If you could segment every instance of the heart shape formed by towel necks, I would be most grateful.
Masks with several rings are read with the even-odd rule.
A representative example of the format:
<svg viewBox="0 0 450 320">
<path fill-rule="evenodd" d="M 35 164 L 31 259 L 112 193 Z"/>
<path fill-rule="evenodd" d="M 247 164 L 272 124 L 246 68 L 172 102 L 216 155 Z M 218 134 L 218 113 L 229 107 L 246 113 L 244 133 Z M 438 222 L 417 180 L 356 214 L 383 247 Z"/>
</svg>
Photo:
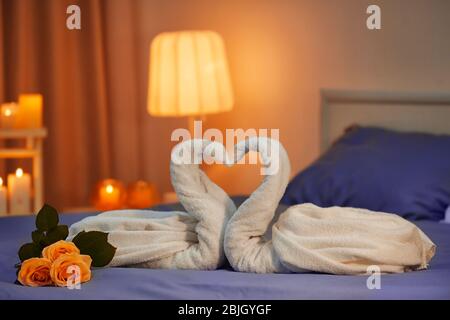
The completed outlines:
<svg viewBox="0 0 450 320">
<path fill-rule="evenodd" d="M 171 161 L 176 164 L 199 164 L 203 162 L 207 164 L 222 164 L 229 167 L 238 164 L 245 164 L 245 155 L 251 150 L 258 150 L 258 155 L 262 165 L 260 173 L 265 176 L 276 174 L 279 168 L 280 158 L 280 145 L 278 141 L 267 137 L 250 137 L 235 144 L 231 156 L 222 143 L 215 141 L 208 141 L 200 139 L 195 139 L 178 144 L 173 148 L 171 156 Z M 250 164 L 256 164 L 256 162 L 250 161 Z"/>
</svg>

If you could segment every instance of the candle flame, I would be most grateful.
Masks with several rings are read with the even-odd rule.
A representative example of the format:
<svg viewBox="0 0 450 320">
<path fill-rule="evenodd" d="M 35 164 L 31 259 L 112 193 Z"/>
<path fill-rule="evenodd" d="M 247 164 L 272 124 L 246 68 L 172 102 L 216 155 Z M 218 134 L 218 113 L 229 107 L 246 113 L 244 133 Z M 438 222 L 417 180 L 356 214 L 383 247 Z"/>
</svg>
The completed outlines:
<svg viewBox="0 0 450 320">
<path fill-rule="evenodd" d="M 12 110 L 8 108 L 4 110 L 4 114 L 6 117 L 10 117 L 12 114 Z"/>
<path fill-rule="evenodd" d="M 0 187 L 3 186 L 3 180 L 0 176 Z"/>
<path fill-rule="evenodd" d="M 113 192 L 114 188 L 111 184 L 108 184 L 106 187 L 106 192 L 110 194 Z"/>
<path fill-rule="evenodd" d="M 18 177 L 22 177 L 23 175 L 23 170 L 20 168 L 19 167 L 16 171 L 16 176 Z"/>
</svg>

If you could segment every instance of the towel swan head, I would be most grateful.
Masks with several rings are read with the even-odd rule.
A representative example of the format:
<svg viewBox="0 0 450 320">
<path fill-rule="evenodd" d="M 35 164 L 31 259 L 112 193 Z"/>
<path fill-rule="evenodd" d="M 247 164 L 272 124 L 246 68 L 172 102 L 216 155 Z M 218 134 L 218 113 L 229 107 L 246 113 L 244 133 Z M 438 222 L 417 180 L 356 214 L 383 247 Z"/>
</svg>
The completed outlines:
<svg viewBox="0 0 450 320">
<path fill-rule="evenodd" d="M 186 210 L 198 220 L 207 219 L 209 215 L 205 215 L 203 210 L 198 211 L 199 200 L 207 201 L 204 207 L 215 205 L 223 206 L 225 210 L 225 214 L 229 217 L 233 214 L 236 208 L 233 202 L 225 191 L 210 180 L 208 176 L 200 168 L 199 164 L 203 162 L 203 159 L 210 158 L 214 160 L 220 161 L 218 154 L 215 150 L 219 150 L 222 144 L 204 139 L 192 139 L 177 144 L 173 149 L 171 154 L 170 171 L 172 184 L 179 200 Z"/>
</svg>

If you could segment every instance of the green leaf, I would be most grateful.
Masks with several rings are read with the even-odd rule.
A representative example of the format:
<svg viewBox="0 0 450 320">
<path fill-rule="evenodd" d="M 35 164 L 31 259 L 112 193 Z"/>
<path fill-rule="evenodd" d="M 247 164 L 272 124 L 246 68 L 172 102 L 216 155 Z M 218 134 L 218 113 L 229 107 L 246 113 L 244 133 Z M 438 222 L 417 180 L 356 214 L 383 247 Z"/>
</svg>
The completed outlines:
<svg viewBox="0 0 450 320">
<path fill-rule="evenodd" d="M 82 237 L 86 232 L 84 231 L 82 231 L 78 233 L 72 240 L 72 241 L 75 245 Z"/>
<path fill-rule="evenodd" d="M 82 231 L 75 236 L 73 240 L 74 244 L 80 249 L 81 254 L 85 254 L 89 255 L 92 259 L 92 266 L 97 267 L 101 267 L 105 266 L 110 263 L 117 249 L 107 241 L 108 233 L 97 231 L 90 231 L 88 232 Z"/>
<path fill-rule="evenodd" d="M 68 230 L 68 226 L 64 225 L 58 225 L 57 227 L 53 228 L 49 231 L 48 231 L 43 239 L 42 239 L 45 246 L 47 246 L 61 240 L 65 240 L 67 237 L 69 232 Z"/>
<path fill-rule="evenodd" d="M 57 213 L 56 209 L 46 204 L 45 204 L 38 213 L 36 219 L 36 226 L 39 231 L 49 231 L 57 226 L 59 221 L 58 213 Z"/>
<path fill-rule="evenodd" d="M 36 230 L 32 232 L 31 236 L 34 243 L 40 245 L 42 240 L 43 240 L 45 235 L 44 234 L 42 231 Z"/>
<path fill-rule="evenodd" d="M 110 243 L 106 242 L 100 246 L 99 247 L 92 255 L 90 255 L 93 261 L 92 262 L 92 266 L 95 267 L 103 267 L 109 264 L 113 258 L 115 254 L 116 250 L 116 247 L 112 246 Z"/>
<path fill-rule="evenodd" d="M 28 243 L 26 244 L 25 244 L 20 248 L 18 253 L 19 257 L 22 262 L 30 258 L 36 257 L 40 257 L 41 253 L 41 249 L 40 246 L 34 243 Z"/>
</svg>

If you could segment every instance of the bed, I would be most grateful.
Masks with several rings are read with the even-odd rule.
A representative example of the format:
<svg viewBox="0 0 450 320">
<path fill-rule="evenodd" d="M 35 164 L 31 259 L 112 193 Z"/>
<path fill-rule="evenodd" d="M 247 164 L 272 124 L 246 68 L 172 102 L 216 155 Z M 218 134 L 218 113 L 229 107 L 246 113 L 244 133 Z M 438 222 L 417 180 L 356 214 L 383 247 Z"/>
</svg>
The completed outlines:
<svg viewBox="0 0 450 320">
<path fill-rule="evenodd" d="M 156 270 L 129 268 L 114 268 L 96 269 L 92 272 L 94 280 L 82 285 L 81 290 L 72 290 L 50 287 L 35 289 L 15 284 L 15 272 L 14 265 L 17 261 L 17 247 L 27 241 L 34 224 L 34 217 L 10 217 L 0 219 L 0 299 L 231 299 L 410 299 L 450 299 L 450 224 L 437 221 L 414 221 L 437 245 L 437 252 L 428 270 L 401 274 L 381 275 L 381 289 L 368 290 L 366 276 L 340 276 L 314 273 L 294 274 L 252 274 L 236 272 L 227 267 L 214 271 L 167 270 Z M 448 123 L 450 116 L 450 95 L 434 94 L 370 92 L 362 92 L 335 90 L 322 90 L 322 145 L 325 150 L 347 126 L 352 124 L 373 125 L 399 130 L 416 130 L 426 132 L 450 134 Z M 87 214 L 61 214 L 61 222 L 68 225 L 83 218 Z M 156 210 L 171 210 L 179 208 L 179 204 L 158 206 Z M 234 197 L 233 199 L 238 206 L 246 197 Z M 286 207 L 280 204 L 278 211 L 283 211 Z"/>
<path fill-rule="evenodd" d="M 367 290 L 367 276 L 340 276 L 321 274 L 267 274 L 263 275 L 234 272 L 228 267 L 214 271 L 166 270 L 135 269 L 127 268 L 113 268 L 97 269 L 92 272 L 94 280 L 82 285 L 81 290 L 72 290 L 50 287 L 36 289 L 15 284 L 15 270 L 13 266 L 17 261 L 17 245 L 27 241 L 34 222 L 31 217 L 16 217 L 1 220 L 0 228 L 0 299 L 228 299 L 381 299 L 450 299 L 450 224 L 431 222 L 417 222 L 418 226 L 429 235 L 438 246 L 438 250 L 428 270 L 396 275 L 382 275 L 381 280 L 381 290 Z M 70 224 L 79 220 L 87 215 L 70 214 L 61 216 L 62 223 Z M 178 206 L 160 206 L 157 210 L 172 210 Z M 238 205 L 244 198 L 235 196 L 235 201 Z"/>
</svg>

